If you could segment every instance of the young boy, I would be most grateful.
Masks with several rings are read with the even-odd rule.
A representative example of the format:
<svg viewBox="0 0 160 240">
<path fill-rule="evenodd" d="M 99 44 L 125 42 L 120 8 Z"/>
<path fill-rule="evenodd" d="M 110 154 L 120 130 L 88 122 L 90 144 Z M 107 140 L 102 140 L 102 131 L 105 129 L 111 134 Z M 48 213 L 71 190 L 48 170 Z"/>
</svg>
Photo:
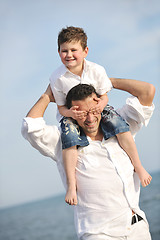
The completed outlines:
<svg viewBox="0 0 160 240">
<path fill-rule="evenodd" d="M 65 200 L 69 205 L 77 205 L 76 184 L 75 171 L 77 160 L 77 146 L 85 146 L 89 144 L 87 139 L 76 123 L 76 119 L 84 117 L 86 113 L 78 110 L 78 106 L 74 106 L 69 109 L 65 106 L 67 94 L 71 88 L 80 83 L 84 83 L 93 85 L 100 97 L 94 100 L 98 102 L 96 108 L 91 109 L 92 113 L 102 112 L 102 117 L 101 126 L 105 140 L 113 136 L 116 136 L 120 145 L 129 156 L 136 171 L 140 179 L 142 186 L 147 186 L 150 182 L 152 178 L 141 165 L 135 143 L 129 130 L 129 126 L 116 112 L 113 108 L 107 105 L 108 101 L 107 92 L 111 90 L 112 85 L 103 67 L 97 64 L 90 62 L 85 59 L 88 53 L 87 40 L 87 36 L 82 28 L 72 27 L 69 27 L 62 29 L 58 36 L 58 51 L 63 65 L 56 70 L 52 75 L 50 79 L 50 83 L 58 108 L 58 113 L 57 118 L 61 125 L 61 134 L 64 164 L 66 172 L 68 188 L 66 193 Z M 91 131 L 94 126 L 90 126 Z"/>
</svg>

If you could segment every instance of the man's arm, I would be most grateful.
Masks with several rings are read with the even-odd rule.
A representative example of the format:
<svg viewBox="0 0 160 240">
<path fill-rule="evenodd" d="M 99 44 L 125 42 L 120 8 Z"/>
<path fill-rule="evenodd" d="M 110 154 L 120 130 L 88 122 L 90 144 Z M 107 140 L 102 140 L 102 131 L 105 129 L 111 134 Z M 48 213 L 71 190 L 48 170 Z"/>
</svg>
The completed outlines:
<svg viewBox="0 0 160 240">
<path fill-rule="evenodd" d="M 50 85 L 51 84 L 49 84 L 44 94 L 42 94 L 42 95 L 32 108 L 30 110 L 26 116 L 27 117 L 36 118 L 43 117 L 45 111 L 47 107 L 50 102 L 55 102 L 54 95 L 53 97 L 52 91 Z"/>
<path fill-rule="evenodd" d="M 134 96 L 136 96 L 139 100 L 142 105 L 147 106 L 151 106 L 152 104 L 153 99 L 155 94 L 155 88 L 152 84 L 145 82 L 136 80 L 126 79 L 114 78 L 110 78 L 111 81 L 114 88 L 121 90 L 127 91 L 128 92 Z"/>
<path fill-rule="evenodd" d="M 30 142 L 30 144 L 42 154 L 46 156 L 51 157 L 53 160 L 58 161 L 60 157 L 59 155 L 61 152 L 60 153 L 61 146 L 60 137 L 60 133 L 57 127 L 58 126 L 54 126 L 46 125 L 45 122 L 42 117 L 47 107 L 50 102 L 54 102 L 54 98 L 49 84 L 45 92 L 39 99 L 27 114 L 26 118 L 23 119 L 21 131 L 22 134 L 25 139 Z"/>
</svg>

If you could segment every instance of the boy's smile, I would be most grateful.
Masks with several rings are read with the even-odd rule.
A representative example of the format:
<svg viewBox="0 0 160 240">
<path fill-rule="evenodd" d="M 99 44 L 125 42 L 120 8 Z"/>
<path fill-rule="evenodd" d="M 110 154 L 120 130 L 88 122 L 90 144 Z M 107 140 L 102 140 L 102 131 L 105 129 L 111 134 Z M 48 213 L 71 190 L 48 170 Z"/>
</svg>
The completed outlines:
<svg viewBox="0 0 160 240">
<path fill-rule="evenodd" d="M 66 42 L 60 45 L 59 55 L 63 64 L 73 73 L 77 75 L 81 75 L 83 70 L 83 62 L 85 57 L 87 56 L 88 52 L 88 47 L 84 48 L 86 49 L 84 51 L 79 40 L 79 42 L 72 41 L 70 42 Z"/>
</svg>

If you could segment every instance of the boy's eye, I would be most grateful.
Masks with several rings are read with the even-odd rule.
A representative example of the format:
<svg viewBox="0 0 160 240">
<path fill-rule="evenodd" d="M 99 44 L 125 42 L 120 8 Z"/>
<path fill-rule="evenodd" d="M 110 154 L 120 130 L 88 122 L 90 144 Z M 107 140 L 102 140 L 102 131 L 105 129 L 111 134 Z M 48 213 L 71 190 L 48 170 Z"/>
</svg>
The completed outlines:
<svg viewBox="0 0 160 240">
<path fill-rule="evenodd" d="M 72 49 L 72 52 L 78 51 L 76 49 Z"/>
</svg>

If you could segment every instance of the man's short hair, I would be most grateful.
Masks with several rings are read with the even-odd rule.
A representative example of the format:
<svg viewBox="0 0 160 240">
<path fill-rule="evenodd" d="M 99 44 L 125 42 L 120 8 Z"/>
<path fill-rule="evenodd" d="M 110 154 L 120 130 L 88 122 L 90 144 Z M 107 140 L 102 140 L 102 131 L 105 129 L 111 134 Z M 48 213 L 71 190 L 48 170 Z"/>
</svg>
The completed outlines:
<svg viewBox="0 0 160 240">
<path fill-rule="evenodd" d="M 85 99 L 90 96 L 94 93 L 99 97 L 99 96 L 96 92 L 95 88 L 91 85 L 85 84 L 79 84 L 75 86 L 68 92 L 68 93 L 66 97 L 66 106 L 69 110 L 72 106 L 72 101 L 84 100 Z"/>
<path fill-rule="evenodd" d="M 84 51 L 87 46 L 87 36 L 83 29 L 78 27 L 68 26 L 70 27 L 64 28 L 59 32 L 58 39 L 58 51 L 60 51 L 60 45 L 66 42 L 70 42 L 72 41 L 79 42 L 79 40 L 82 47 L 82 48 Z"/>
</svg>

